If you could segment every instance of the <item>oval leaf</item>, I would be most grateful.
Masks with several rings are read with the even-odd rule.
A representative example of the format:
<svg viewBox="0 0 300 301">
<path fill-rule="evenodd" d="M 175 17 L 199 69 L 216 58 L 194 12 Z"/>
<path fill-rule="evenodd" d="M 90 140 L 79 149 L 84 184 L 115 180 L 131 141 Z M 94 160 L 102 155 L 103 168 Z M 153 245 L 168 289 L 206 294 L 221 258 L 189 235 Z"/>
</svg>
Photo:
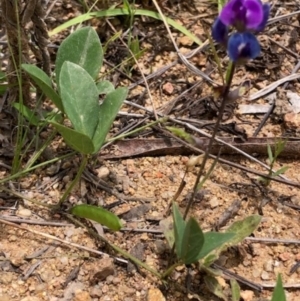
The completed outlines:
<svg viewBox="0 0 300 301">
<path fill-rule="evenodd" d="M 79 205 L 75 206 L 71 209 L 71 213 L 79 217 L 86 218 L 97 222 L 108 227 L 110 229 L 116 231 L 120 230 L 122 227 L 121 221 L 120 220 L 116 215 L 111 212 L 100 207 L 84 204 Z"/>
<path fill-rule="evenodd" d="M 198 255 L 202 248 L 204 244 L 204 235 L 199 225 L 195 219 L 194 218 L 190 218 L 188 222 L 186 224 L 183 236 L 181 248 L 181 257 L 180 259 L 186 264 L 190 264 L 197 261 L 197 259 Z"/>
<path fill-rule="evenodd" d="M 173 222 L 173 220 L 172 216 L 170 216 L 166 218 L 161 220 L 159 223 L 159 226 L 161 230 L 162 230 L 165 237 L 170 248 L 172 248 L 175 242 Z"/>
<path fill-rule="evenodd" d="M 128 89 L 124 87 L 118 88 L 112 92 L 106 95 L 102 104 L 100 108 L 98 123 L 96 130 L 94 134 L 93 141 L 95 148 L 95 152 L 98 152 L 103 144 L 111 126 L 120 108 L 128 93 Z"/>
<path fill-rule="evenodd" d="M 69 61 L 74 63 L 80 66 L 88 72 L 93 79 L 97 77 L 101 68 L 103 60 L 103 53 L 101 44 L 98 36 L 95 30 L 91 27 L 85 27 L 75 31 L 62 42 L 58 50 L 57 55 L 55 68 L 56 76 L 56 80 L 58 84 L 59 82 L 61 69 L 65 61 Z"/>
<path fill-rule="evenodd" d="M 174 229 L 175 247 L 177 256 L 178 258 L 182 258 L 183 257 L 182 250 L 182 242 L 186 225 L 186 224 L 179 210 L 178 205 L 174 202 L 173 201 L 172 212 L 173 213 Z"/>
<path fill-rule="evenodd" d="M 114 86 L 110 81 L 104 80 L 102 81 L 97 83 L 97 87 L 99 95 L 100 94 L 107 94 L 114 91 L 115 89 L 114 90 Z"/>
<path fill-rule="evenodd" d="M 64 126 L 60 124 L 53 121 L 48 121 L 49 123 L 53 125 L 62 136 L 67 144 L 75 150 L 83 154 L 91 154 L 94 152 L 94 148 L 92 140 L 87 136 L 74 130 Z"/>
<path fill-rule="evenodd" d="M 60 81 L 60 89 L 63 105 L 66 113 L 76 131 L 86 135 L 92 139 L 97 125 L 100 107 L 99 104 L 97 87 L 92 78 L 82 67 L 71 62 L 65 62 L 62 67 Z"/>
<path fill-rule="evenodd" d="M 53 88 L 51 80 L 45 72 L 39 68 L 34 65 L 28 64 L 22 64 L 22 69 L 28 73 L 29 75 L 37 85 L 42 91 L 56 106 L 59 110 L 63 112 L 63 107 L 62 102 L 60 97 Z"/>
<path fill-rule="evenodd" d="M 203 258 L 208 255 L 211 251 L 220 247 L 225 244 L 232 239 L 235 235 L 235 233 L 228 233 L 210 232 L 206 232 L 208 233 L 204 233 L 204 244 L 201 250 L 197 256 L 197 260 L 199 260 Z"/>
<path fill-rule="evenodd" d="M 237 244 L 242 241 L 243 241 L 244 238 L 248 236 L 256 229 L 260 222 L 262 217 L 258 215 L 252 215 L 247 217 L 243 220 L 234 222 L 226 231 L 226 233 L 235 233 L 234 237 L 229 240 L 229 245 L 232 246 Z"/>
<path fill-rule="evenodd" d="M 36 113 L 23 104 L 18 103 L 14 103 L 13 106 L 15 108 L 33 125 L 37 127 L 40 121 L 40 120 Z"/>
</svg>

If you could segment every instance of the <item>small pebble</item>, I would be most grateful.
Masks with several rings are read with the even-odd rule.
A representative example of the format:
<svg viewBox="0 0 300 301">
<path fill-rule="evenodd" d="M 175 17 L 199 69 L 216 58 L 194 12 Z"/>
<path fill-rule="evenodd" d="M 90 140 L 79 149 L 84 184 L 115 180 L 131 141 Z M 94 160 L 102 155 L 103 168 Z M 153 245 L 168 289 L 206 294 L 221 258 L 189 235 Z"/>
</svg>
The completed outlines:
<svg viewBox="0 0 300 301">
<path fill-rule="evenodd" d="M 31 210 L 24 208 L 20 208 L 20 209 L 16 211 L 18 212 L 16 212 L 18 216 L 23 217 L 30 217 L 32 214 Z"/>
<path fill-rule="evenodd" d="M 253 277 L 255 278 L 259 277 L 260 273 L 261 272 L 257 269 L 254 269 L 252 273 Z"/>
<path fill-rule="evenodd" d="M 97 172 L 97 176 L 102 179 L 106 179 L 109 176 L 110 172 L 108 168 L 104 166 L 101 167 L 96 170 Z"/>
<path fill-rule="evenodd" d="M 174 88 L 172 84 L 168 82 L 164 84 L 162 88 L 165 93 L 169 95 L 173 94 L 174 90 Z"/>
<path fill-rule="evenodd" d="M 179 38 L 179 44 L 185 46 L 191 46 L 194 42 L 193 40 L 185 35 Z"/>
<path fill-rule="evenodd" d="M 290 259 L 291 257 L 291 253 L 287 252 L 284 252 L 280 254 L 279 257 L 281 260 L 285 262 L 286 261 Z"/>
<path fill-rule="evenodd" d="M 102 296 L 102 290 L 97 286 L 93 286 L 90 290 L 90 296 L 93 298 L 98 298 Z"/>
<path fill-rule="evenodd" d="M 114 274 L 115 270 L 115 268 L 114 263 L 112 258 L 107 258 L 105 257 L 100 260 L 97 265 L 93 271 L 91 271 L 91 277 L 90 279 L 93 285 L 107 279 L 107 277 Z"/>
<path fill-rule="evenodd" d="M 269 273 L 265 271 L 264 270 L 261 274 L 261 279 L 264 280 L 269 280 L 270 278 Z"/>
<path fill-rule="evenodd" d="M 147 295 L 147 301 L 166 301 L 166 300 L 162 293 L 159 289 L 155 288 L 150 288 Z"/>
<path fill-rule="evenodd" d="M 120 283 L 121 281 L 121 279 L 117 277 L 114 277 L 112 281 L 113 285 L 114 283 L 115 285 Z"/>
<path fill-rule="evenodd" d="M 90 294 L 86 291 L 76 291 L 74 296 L 73 301 L 90 301 L 92 300 Z"/>
<path fill-rule="evenodd" d="M 240 294 L 241 298 L 245 301 L 252 301 L 254 297 L 254 292 L 249 290 L 244 290 L 246 291 L 241 291 Z"/>
<path fill-rule="evenodd" d="M 219 201 L 217 197 L 212 197 L 210 201 L 209 202 L 210 208 L 212 209 L 217 207 L 218 205 L 219 207 Z"/>
<path fill-rule="evenodd" d="M 264 269 L 268 272 L 272 272 L 273 270 L 273 260 L 268 260 L 268 261 L 264 263 Z"/>
</svg>

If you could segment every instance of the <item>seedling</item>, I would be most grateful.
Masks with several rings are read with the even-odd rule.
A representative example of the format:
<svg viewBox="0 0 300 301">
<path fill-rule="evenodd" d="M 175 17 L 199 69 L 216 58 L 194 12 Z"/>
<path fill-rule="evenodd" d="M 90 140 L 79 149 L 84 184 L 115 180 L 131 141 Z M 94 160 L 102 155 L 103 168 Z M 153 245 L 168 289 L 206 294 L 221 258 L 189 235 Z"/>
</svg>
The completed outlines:
<svg viewBox="0 0 300 301">
<path fill-rule="evenodd" d="M 36 84 L 53 103 L 57 107 L 52 113 L 44 115 L 43 118 L 39 118 L 28 108 L 21 104 L 16 104 L 15 107 L 34 125 L 41 123 L 47 123 L 52 125 L 61 135 L 69 146 L 81 154 L 82 160 L 76 176 L 59 201 L 59 206 L 63 203 L 77 182 L 78 182 L 90 156 L 99 152 L 103 144 L 111 126 L 128 92 L 127 88 L 123 87 L 115 89 L 112 83 L 108 81 L 101 81 L 97 82 L 97 78 L 101 69 L 103 60 L 103 53 L 101 43 L 95 30 L 91 27 L 85 27 L 74 32 L 64 40 L 58 50 L 55 67 L 56 89 L 51 79 L 40 69 L 33 65 L 23 64 L 22 67 L 31 77 Z M 100 222 L 114 230 L 120 229 L 121 224 L 118 218 L 111 213 L 99 207 L 83 205 L 78 205 L 71 209 L 71 213 L 78 216 L 88 218 Z M 63 123 L 66 118 L 72 123 L 72 129 Z M 100 94 L 103 100 L 99 102 Z"/>
<path fill-rule="evenodd" d="M 284 166 L 274 172 L 273 169 L 277 159 L 281 152 L 284 150 L 286 142 L 282 140 L 280 140 L 275 144 L 275 148 L 274 153 L 273 155 L 272 149 L 270 145 L 267 146 L 268 156 L 269 164 L 270 170 L 269 168 L 268 177 L 270 178 L 266 178 L 260 177 L 259 180 L 264 186 L 268 186 L 269 185 L 271 181 L 270 177 L 275 177 L 285 173 L 285 171 L 289 168 L 288 166 Z"/>
<path fill-rule="evenodd" d="M 277 281 L 276 284 L 272 297 L 271 301 L 286 301 L 286 298 L 282 282 L 281 275 L 280 273 L 277 277 Z"/>
<path fill-rule="evenodd" d="M 236 222 L 229 227 L 224 233 L 214 232 L 208 232 L 204 233 L 195 219 L 191 216 L 186 222 L 183 218 L 176 203 L 173 203 L 172 211 L 173 213 L 173 230 L 170 230 L 171 226 L 170 221 L 166 220 L 162 223 L 165 236 L 171 248 L 174 244 L 177 258 L 176 262 L 166 270 L 162 277 L 166 277 L 179 265 L 200 262 L 203 268 L 208 269 L 211 264 L 218 258 L 219 253 L 228 247 L 235 245 L 242 241 L 247 236 L 251 234 L 256 228 L 260 222 L 261 217 L 256 215 L 250 216 L 242 221 Z"/>
</svg>

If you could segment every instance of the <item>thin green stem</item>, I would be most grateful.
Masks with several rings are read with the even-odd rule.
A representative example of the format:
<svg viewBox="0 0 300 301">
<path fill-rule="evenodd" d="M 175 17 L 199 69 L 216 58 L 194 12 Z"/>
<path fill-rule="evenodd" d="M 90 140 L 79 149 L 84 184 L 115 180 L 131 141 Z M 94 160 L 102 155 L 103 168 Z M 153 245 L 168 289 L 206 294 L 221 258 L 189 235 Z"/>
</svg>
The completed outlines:
<svg viewBox="0 0 300 301">
<path fill-rule="evenodd" d="M 60 157 L 55 158 L 51 160 L 44 162 L 41 163 L 31 167 L 19 172 L 14 174 L 10 176 L 0 180 L 0 184 L 2 184 L 11 180 L 24 176 L 31 171 L 35 170 L 35 169 L 43 167 L 52 163 L 54 163 L 58 161 L 72 156 L 76 154 L 75 150 L 74 152 L 70 153 Z"/>
<path fill-rule="evenodd" d="M 64 193 L 59 202 L 57 206 L 58 207 L 60 207 L 67 198 L 70 193 L 74 187 L 78 182 L 79 181 L 84 170 L 87 164 L 88 160 L 88 156 L 87 155 L 83 155 L 82 154 L 83 158 L 80 165 L 77 173 L 76 176 L 67 189 Z"/>
<path fill-rule="evenodd" d="M 162 279 L 166 279 L 174 270 L 177 266 L 181 265 L 182 263 L 177 262 L 167 268 L 167 270 L 161 275 Z"/>
<path fill-rule="evenodd" d="M 38 151 L 33 155 L 27 163 L 26 166 L 26 168 L 30 168 L 38 159 L 45 150 L 51 143 L 55 136 L 56 136 L 57 132 L 58 131 L 54 130 L 45 142 L 41 147 L 39 147 Z"/>
<path fill-rule="evenodd" d="M 203 175 L 206 164 L 209 157 L 209 154 L 213 144 L 215 138 L 218 131 L 219 126 L 222 120 L 223 113 L 225 108 L 232 81 L 235 70 L 235 65 L 236 64 L 232 63 L 228 66 L 228 71 L 226 75 L 226 85 L 223 92 L 221 105 L 219 109 L 219 114 L 212 134 L 205 152 L 204 157 L 193 188 L 193 192 L 185 210 L 184 215 L 184 219 L 186 219 L 188 213 L 193 203 L 196 194 L 198 190 L 198 185 L 200 181 L 201 176 Z"/>
<path fill-rule="evenodd" d="M 100 235 L 90 228 L 83 224 L 71 215 L 66 213 L 66 217 L 76 224 L 84 228 L 86 228 L 89 233 L 95 238 L 105 243 L 109 246 L 114 250 L 126 258 L 130 260 L 137 265 L 143 267 L 143 268 L 159 278 L 162 279 L 162 275 L 158 272 L 147 265 L 129 253 L 125 251 L 119 247 L 109 242 L 107 239 Z"/>
<path fill-rule="evenodd" d="M 106 142 L 109 143 L 125 138 L 133 134 L 135 134 L 143 130 L 155 125 L 159 123 L 163 123 L 167 121 L 167 118 L 165 117 L 163 118 L 161 118 L 144 126 L 141 127 L 134 130 L 120 135 L 113 138 L 107 140 Z"/>
<path fill-rule="evenodd" d="M 10 50 L 12 55 L 11 56 L 16 74 L 17 79 L 18 83 L 18 99 L 23 109 L 24 98 L 23 97 L 23 82 L 22 72 L 20 69 L 23 62 L 23 53 L 24 49 L 22 49 L 22 30 L 20 18 L 21 14 L 19 10 L 19 6 L 18 1 L 14 1 L 12 10 L 13 9 L 15 10 L 16 18 L 16 22 L 18 41 L 18 62 L 16 61 L 10 46 Z M 28 131 L 28 128 L 24 128 L 24 118 L 22 112 L 19 111 L 18 116 L 18 123 L 16 139 L 16 143 L 13 160 L 12 165 L 12 169 L 11 173 L 13 174 L 17 172 L 21 168 L 22 154 L 21 156 L 23 146 L 24 146 Z"/>
</svg>

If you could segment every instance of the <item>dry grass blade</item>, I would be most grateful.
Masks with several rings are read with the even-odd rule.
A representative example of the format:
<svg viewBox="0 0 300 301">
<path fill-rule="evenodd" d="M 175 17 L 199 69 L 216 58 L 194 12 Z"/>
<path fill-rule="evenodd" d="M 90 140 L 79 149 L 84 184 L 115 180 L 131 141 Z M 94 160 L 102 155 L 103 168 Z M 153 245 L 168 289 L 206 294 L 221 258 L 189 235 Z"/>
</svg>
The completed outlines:
<svg viewBox="0 0 300 301">
<path fill-rule="evenodd" d="M 285 15 L 279 16 L 272 18 L 269 19 L 267 25 L 269 25 L 283 20 L 296 15 L 300 14 L 300 10 L 293 12 Z"/>
<path fill-rule="evenodd" d="M 266 87 L 255 93 L 251 95 L 248 99 L 251 101 L 255 100 L 264 96 L 268 94 L 282 84 L 288 81 L 291 81 L 300 78 L 300 74 L 292 74 L 283 78 L 278 80 L 279 81 L 274 82 Z"/>
</svg>

